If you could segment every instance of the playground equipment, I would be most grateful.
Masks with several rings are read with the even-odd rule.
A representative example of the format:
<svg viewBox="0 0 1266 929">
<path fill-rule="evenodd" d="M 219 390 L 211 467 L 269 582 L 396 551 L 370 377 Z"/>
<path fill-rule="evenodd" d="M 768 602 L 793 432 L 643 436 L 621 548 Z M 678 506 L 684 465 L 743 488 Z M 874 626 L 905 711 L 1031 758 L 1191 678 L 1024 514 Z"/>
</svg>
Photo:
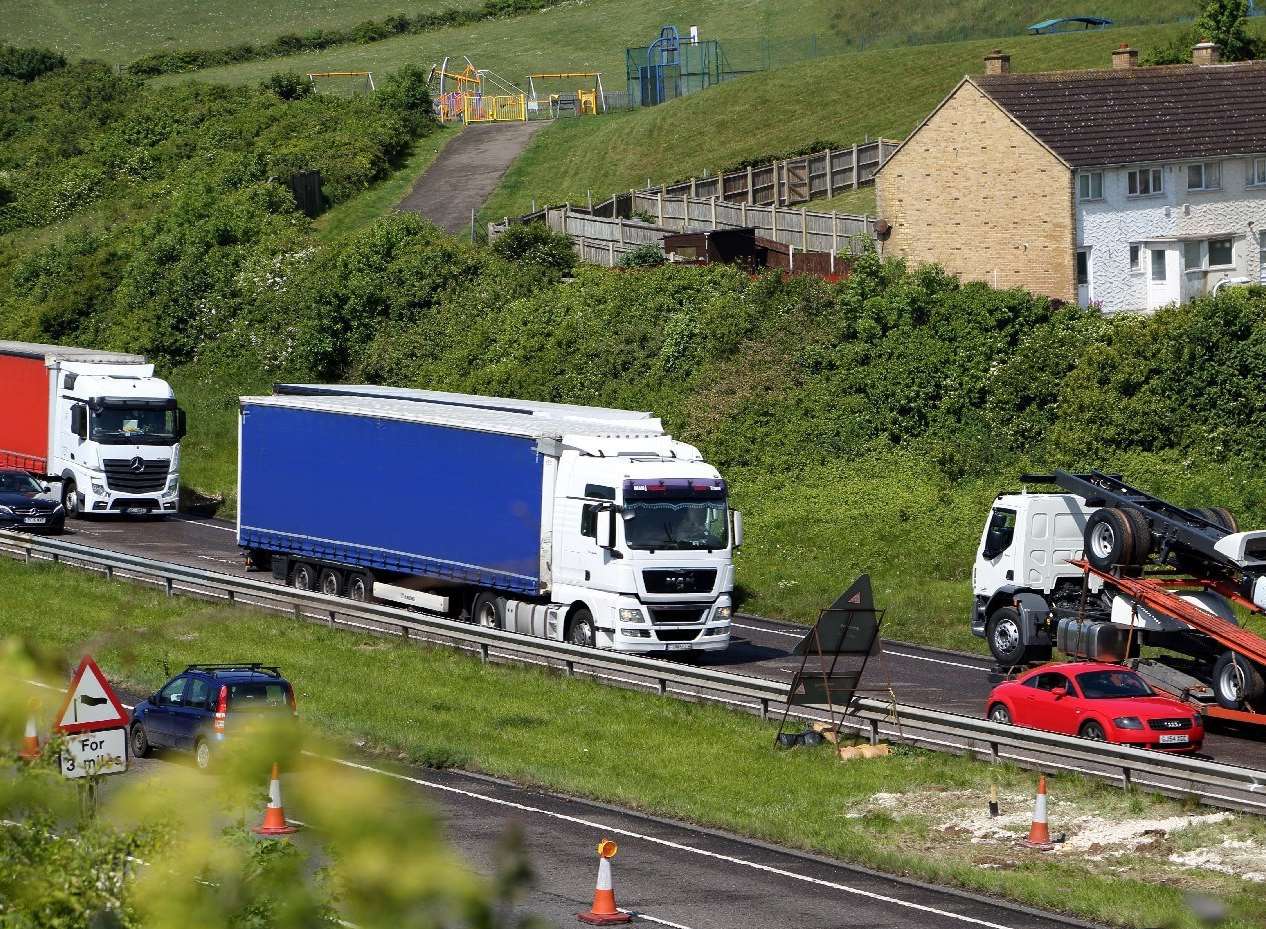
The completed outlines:
<svg viewBox="0 0 1266 929">
<path fill-rule="evenodd" d="M 326 72 L 309 72 L 307 76 L 314 91 L 319 91 L 320 87 L 317 80 L 334 79 L 360 79 L 360 86 L 353 85 L 352 93 L 361 92 L 367 93 L 376 90 L 373 78 L 372 71 L 328 71 Z"/>
<path fill-rule="evenodd" d="M 675 26 L 666 25 L 648 46 L 626 48 L 626 77 L 630 102 L 643 106 L 651 106 L 699 91 L 738 75 L 729 67 L 722 44 L 716 40 L 700 40 L 696 26 L 691 28 L 690 37 L 683 41 Z"/>
<path fill-rule="evenodd" d="M 602 85 L 601 72 L 556 72 L 552 73 L 536 73 L 528 75 L 527 109 L 531 117 L 546 116 L 553 118 L 571 115 L 594 115 L 607 112 L 606 97 Z M 538 91 L 537 82 L 546 83 L 580 78 L 588 83 L 588 87 L 577 87 L 574 93 L 562 92 L 551 92 L 543 99 L 546 107 L 542 108 L 542 99 Z"/>
<path fill-rule="evenodd" d="M 506 121 L 525 121 L 527 117 L 526 94 L 516 85 L 504 80 L 488 69 L 477 69 L 469 59 L 465 57 L 466 67 L 460 72 L 450 71 L 448 67 L 449 58 L 445 57 L 441 63 L 432 67 L 427 79 L 437 119 L 445 123 L 461 120 L 467 124 Z"/>
</svg>

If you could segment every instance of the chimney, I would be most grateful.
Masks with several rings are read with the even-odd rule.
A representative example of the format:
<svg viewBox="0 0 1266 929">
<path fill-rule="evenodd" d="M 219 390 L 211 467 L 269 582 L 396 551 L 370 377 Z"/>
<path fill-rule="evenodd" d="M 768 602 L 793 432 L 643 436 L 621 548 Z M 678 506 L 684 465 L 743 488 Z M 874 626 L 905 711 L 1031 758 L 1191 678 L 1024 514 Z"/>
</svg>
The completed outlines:
<svg viewBox="0 0 1266 929">
<path fill-rule="evenodd" d="M 1138 61 L 1138 51 L 1132 48 L 1126 43 L 1122 43 L 1119 47 L 1112 52 L 1112 69 L 1119 70 L 1129 69 L 1137 67 Z"/>
<path fill-rule="evenodd" d="M 1010 74 L 1010 56 L 995 48 L 993 52 L 985 56 L 985 75 Z"/>
<path fill-rule="evenodd" d="M 1192 64 L 1203 66 L 1217 64 L 1220 60 L 1220 50 L 1218 46 L 1207 38 L 1192 48 Z"/>
</svg>

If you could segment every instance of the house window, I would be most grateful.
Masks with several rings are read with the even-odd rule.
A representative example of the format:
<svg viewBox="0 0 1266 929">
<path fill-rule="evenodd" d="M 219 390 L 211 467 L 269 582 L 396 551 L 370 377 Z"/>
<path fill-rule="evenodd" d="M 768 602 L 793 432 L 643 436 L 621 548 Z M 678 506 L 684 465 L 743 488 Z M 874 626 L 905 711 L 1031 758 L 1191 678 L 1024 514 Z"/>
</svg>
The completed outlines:
<svg viewBox="0 0 1266 929">
<path fill-rule="evenodd" d="M 1086 286 L 1089 284 L 1088 263 L 1088 252 L 1084 251 L 1078 251 L 1076 255 L 1076 268 L 1077 282 L 1078 286 Z"/>
<path fill-rule="evenodd" d="M 1159 168 L 1145 168 L 1128 171 L 1127 176 L 1127 188 L 1129 196 L 1145 196 L 1163 193 L 1163 171 Z"/>
<path fill-rule="evenodd" d="M 1136 271 L 1140 270 L 1140 258 L 1141 246 L 1137 244 L 1131 244 L 1129 247 L 1129 266 L 1132 271 Z"/>
<path fill-rule="evenodd" d="M 1233 240 L 1228 238 L 1200 241 L 1189 241 L 1184 243 L 1184 266 L 1187 271 L 1199 271 L 1232 267 L 1234 263 L 1234 253 Z"/>
<path fill-rule="evenodd" d="M 1266 230 L 1259 233 L 1259 281 L 1266 284 Z"/>
<path fill-rule="evenodd" d="M 1102 187 L 1103 177 L 1102 172 L 1084 172 L 1078 175 L 1078 198 L 1083 201 L 1103 199 L 1103 191 Z"/>
<path fill-rule="evenodd" d="M 1250 185 L 1257 186 L 1266 186 L 1266 157 L 1253 158 L 1249 180 Z"/>
<path fill-rule="evenodd" d="M 1203 247 L 1203 243 L 1199 241 L 1188 241 L 1183 244 L 1184 268 L 1189 271 L 1198 270 L 1203 270 L 1204 266 Z"/>
<path fill-rule="evenodd" d="M 1155 282 L 1164 282 L 1166 279 L 1166 256 L 1163 250 L 1155 249 L 1150 251 L 1151 257 L 1151 279 Z"/>
<path fill-rule="evenodd" d="M 1229 239 L 1218 239 L 1207 242 L 1207 251 L 1208 267 L 1213 268 L 1230 267 L 1234 265 L 1234 257 L 1233 240 Z"/>
<path fill-rule="evenodd" d="M 1188 165 L 1187 173 L 1187 190 L 1192 191 L 1216 190 L 1221 188 L 1220 164 L 1215 162 Z"/>
</svg>

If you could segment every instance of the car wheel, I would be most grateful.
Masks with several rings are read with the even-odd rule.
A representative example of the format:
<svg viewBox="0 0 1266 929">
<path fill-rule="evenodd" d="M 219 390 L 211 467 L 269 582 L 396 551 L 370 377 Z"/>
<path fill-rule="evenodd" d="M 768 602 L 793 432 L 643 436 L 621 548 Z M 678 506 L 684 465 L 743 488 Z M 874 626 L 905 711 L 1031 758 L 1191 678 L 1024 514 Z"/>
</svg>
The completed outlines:
<svg viewBox="0 0 1266 929">
<path fill-rule="evenodd" d="M 199 770 L 204 771 L 208 771 L 211 767 L 213 761 L 213 757 L 211 747 L 209 743 L 206 739 L 200 738 L 195 745 L 195 763 Z"/>
<path fill-rule="evenodd" d="M 1012 667 L 1050 658 L 1050 646 L 1032 645 L 1024 645 L 1022 639 L 1020 613 L 1015 607 L 1003 607 L 994 611 L 990 616 L 986 625 L 986 636 L 992 655 L 1002 667 Z"/>
<path fill-rule="evenodd" d="M 1134 521 L 1121 509 L 1108 507 L 1097 510 L 1088 518 L 1084 535 L 1085 556 L 1091 565 L 1099 570 L 1107 572 L 1119 567 L 1129 567 L 1138 564 L 1138 552 Z"/>
<path fill-rule="evenodd" d="M 1241 710 L 1248 704 L 1255 704 L 1266 691 L 1266 682 L 1260 669 L 1245 658 L 1228 650 L 1220 656 L 1214 666 L 1212 680 L 1216 700 L 1221 707 L 1232 710 Z"/>
<path fill-rule="evenodd" d="M 67 518 L 75 519 L 80 517 L 80 511 L 76 485 L 73 480 L 66 480 L 63 485 L 62 504 Z"/>
<path fill-rule="evenodd" d="M 1013 722 L 1011 714 L 1007 707 L 1001 703 L 995 703 L 989 709 L 987 717 L 991 722 L 997 723 L 1003 725 L 1008 725 Z"/>
<path fill-rule="evenodd" d="M 136 723 L 132 725 L 131 734 L 131 749 L 133 757 L 144 758 L 150 754 L 151 746 L 142 724 Z"/>
<path fill-rule="evenodd" d="M 311 591 L 315 589 L 317 578 L 316 569 L 312 565 L 302 562 L 297 562 L 292 569 L 290 577 L 290 586 L 303 591 Z"/>
<path fill-rule="evenodd" d="M 1080 737 L 1091 740 L 1098 741 L 1107 741 L 1107 737 L 1103 725 L 1094 720 L 1090 720 L 1083 724 L 1079 732 Z"/>
<path fill-rule="evenodd" d="M 576 610 L 572 617 L 568 639 L 572 644 L 591 647 L 595 644 L 595 635 L 592 614 L 586 607 Z"/>
<path fill-rule="evenodd" d="M 320 592 L 328 596 L 340 596 L 343 591 L 344 581 L 341 572 L 334 569 L 326 568 L 321 570 L 319 577 L 319 588 Z"/>
<path fill-rule="evenodd" d="M 505 599 L 491 592 L 483 591 L 476 596 L 472 608 L 472 621 L 485 628 L 500 629 L 504 628 L 505 614 Z"/>
<path fill-rule="evenodd" d="M 368 577 L 361 573 L 352 573 L 347 578 L 345 588 L 345 595 L 350 599 L 357 602 L 367 602 L 370 598 L 371 583 Z"/>
</svg>

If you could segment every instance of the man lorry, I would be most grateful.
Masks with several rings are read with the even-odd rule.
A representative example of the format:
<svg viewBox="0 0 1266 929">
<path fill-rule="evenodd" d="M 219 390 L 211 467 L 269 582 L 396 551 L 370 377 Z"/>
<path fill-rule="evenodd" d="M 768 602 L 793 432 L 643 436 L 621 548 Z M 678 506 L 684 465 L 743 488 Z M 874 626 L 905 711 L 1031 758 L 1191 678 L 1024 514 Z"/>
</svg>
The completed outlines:
<svg viewBox="0 0 1266 929">
<path fill-rule="evenodd" d="M 0 341 L 0 382 L 5 394 L 0 406 L 0 467 L 18 468 L 60 484 L 60 497 L 66 516 L 118 514 L 156 514 L 176 512 L 178 505 L 180 446 L 186 420 L 168 383 L 154 376 L 154 368 L 143 356 L 54 345 Z"/>
<path fill-rule="evenodd" d="M 972 633 L 984 637 L 1000 666 L 1011 668 L 1049 659 L 1055 646 L 1073 658 L 1130 662 L 1161 689 L 1211 704 L 1209 714 L 1258 723 L 1266 719 L 1266 641 L 1240 626 L 1233 604 L 1250 613 L 1266 613 L 1266 531 L 1240 532 L 1232 514 L 1223 508 L 1185 509 L 1133 487 L 1112 474 L 1055 472 L 1051 475 L 1025 476 L 1025 482 L 1054 484 L 1059 492 L 1001 494 L 995 499 L 981 537 L 972 576 L 973 592 Z M 1148 659 L 1139 659 L 1141 645 L 1158 650 Z"/>
<path fill-rule="evenodd" d="M 238 540 L 250 564 L 297 588 L 363 601 L 380 600 L 544 638 L 635 653 L 721 651 L 729 645 L 734 579 L 733 555 L 742 538 L 742 517 L 728 507 L 726 482 L 695 448 L 666 435 L 660 420 L 647 413 L 416 390 L 336 385 L 276 385 L 274 395 L 241 398 Z"/>
</svg>

